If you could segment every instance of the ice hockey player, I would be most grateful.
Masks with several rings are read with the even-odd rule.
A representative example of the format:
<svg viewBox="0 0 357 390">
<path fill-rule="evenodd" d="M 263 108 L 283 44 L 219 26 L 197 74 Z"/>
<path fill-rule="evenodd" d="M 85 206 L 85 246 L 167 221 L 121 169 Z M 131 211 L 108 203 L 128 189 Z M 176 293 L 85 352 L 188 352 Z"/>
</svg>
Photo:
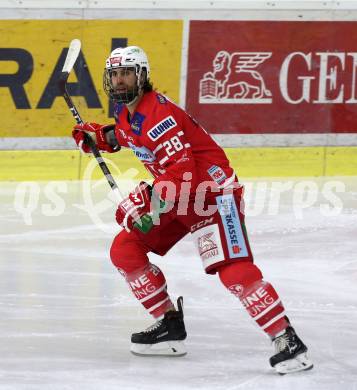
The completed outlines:
<svg viewBox="0 0 357 390">
<path fill-rule="evenodd" d="M 150 262 L 147 254 L 152 252 L 162 256 L 188 233 L 192 235 L 206 273 L 217 274 L 225 287 L 238 298 L 258 326 L 270 337 L 275 347 L 275 353 L 270 359 L 270 364 L 281 374 L 310 369 L 313 365 L 307 355 L 307 348 L 298 336 L 289 321 L 279 296 L 271 284 L 263 279 L 260 269 L 254 264 L 245 226 L 242 202 L 242 188 L 223 150 L 192 117 L 165 96 L 155 91 L 149 79 L 150 68 L 147 56 L 141 48 L 132 46 L 113 50 L 106 62 L 103 79 L 104 89 L 114 104 L 115 125 L 101 125 L 93 122 L 75 126 L 73 136 L 80 149 L 86 153 L 90 152 L 84 133 L 90 134 L 95 140 L 99 150 L 111 153 L 119 151 L 121 147 L 130 147 L 154 178 L 152 186 L 143 181 L 120 203 L 116 212 L 116 220 L 124 228 L 115 238 L 110 251 L 112 262 L 123 276 L 134 295 L 156 322 L 146 330 L 131 336 L 131 352 L 140 355 L 166 355 L 181 356 L 187 352 L 183 341 L 186 337 L 183 312 L 182 297 L 178 299 L 176 309 L 168 293 L 165 277 L 159 267 Z"/>
</svg>

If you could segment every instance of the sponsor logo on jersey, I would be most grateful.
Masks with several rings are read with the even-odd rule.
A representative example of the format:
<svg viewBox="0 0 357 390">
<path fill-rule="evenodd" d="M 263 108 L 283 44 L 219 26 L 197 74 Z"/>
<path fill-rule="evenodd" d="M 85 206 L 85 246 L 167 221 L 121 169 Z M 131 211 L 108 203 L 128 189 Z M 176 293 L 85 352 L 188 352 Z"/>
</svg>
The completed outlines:
<svg viewBox="0 0 357 390">
<path fill-rule="evenodd" d="M 120 123 L 119 118 L 119 116 L 125 105 L 121 103 L 114 103 L 113 109 L 113 113 L 116 123 L 118 124 Z"/>
<path fill-rule="evenodd" d="M 152 153 L 153 152 L 144 146 L 139 147 L 130 142 L 128 142 L 129 147 L 132 149 L 136 157 L 140 160 L 144 162 L 152 162 L 156 160 L 156 156 Z"/>
<path fill-rule="evenodd" d="M 241 284 L 234 284 L 236 285 L 232 285 L 228 288 L 231 293 L 237 297 L 240 298 L 243 296 L 244 288 Z"/>
<path fill-rule="evenodd" d="M 151 281 L 146 274 L 142 274 L 141 276 L 134 280 L 129 282 L 130 287 L 137 299 L 141 300 L 142 299 L 153 294 L 157 289 L 155 285 L 153 285 Z"/>
<path fill-rule="evenodd" d="M 248 252 L 240 221 L 239 216 L 236 205 L 233 195 L 229 194 L 216 197 L 216 201 L 223 225 L 228 248 L 230 256 L 230 258 L 248 257 Z"/>
<path fill-rule="evenodd" d="M 195 242 L 204 267 L 206 269 L 222 261 L 224 261 L 225 257 L 222 245 L 219 228 L 217 223 L 205 226 L 196 231 L 192 233 Z M 209 221 L 209 219 L 206 220 Z"/>
<path fill-rule="evenodd" d="M 207 171 L 208 173 L 215 182 L 219 185 L 223 184 L 227 177 L 223 169 L 222 168 L 215 165 L 212 165 Z"/>
<path fill-rule="evenodd" d="M 274 303 L 278 299 L 274 299 L 263 287 L 259 287 L 257 290 L 246 296 L 241 300 L 243 305 L 248 311 L 253 318 L 262 312 Z"/>
<path fill-rule="evenodd" d="M 163 95 L 159 94 L 157 94 L 156 97 L 159 103 L 162 104 L 166 104 L 167 102 L 166 96 L 165 98 Z"/>
<path fill-rule="evenodd" d="M 148 136 L 152 141 L 156 141 L 157 140 L 164 134 L 168 131 L 176 126 L 177 126 L 177 124 L 175 120 L 172 116 L 169 116 L 164 119 L 148 131 Z"/>
<path fill-rule="evenodd" d="M 143 122 L 145 120 L 145 116 L 139 113 L 140 112 L 135 112 L 133 117 L 130 122 L 130 124 L 131 128 L 134 133 L 135 134 L 139 136 L 141 135 Z"/>
<path fill-rule="evenodd" d="M 214 218 L 212 216 L 211 218 L 203 220 L 191 226 L 190 231 L 193 232 L 203 227 L 213 223 Z"/>
<path fill-rule="evenodd" d="M 118 130 L 123 139 L 126 140 L 128 138 L 124 130 L 122 129 L 120 129 Z"/>
<path fill-rule="evenodd" d="M 218 248 L 212 237 L 214 233 L 212 232 L 199 237 L 198 244 L 199 248 L 199 252 L 202 259 L 205 259 L 218 255 Z"/>
</svg>

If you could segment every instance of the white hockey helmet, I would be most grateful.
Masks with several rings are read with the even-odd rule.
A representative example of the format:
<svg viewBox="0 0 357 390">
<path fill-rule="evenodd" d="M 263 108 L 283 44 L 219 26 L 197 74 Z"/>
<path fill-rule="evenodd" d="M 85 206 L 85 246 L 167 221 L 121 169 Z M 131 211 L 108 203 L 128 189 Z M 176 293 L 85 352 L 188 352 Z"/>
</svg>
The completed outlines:
<svg viewBox="0 0 357 390">
<path fill-rule="evenodd" d="M 139 46 L 131 46 L 124 48 L 117 48 L 113 50 L 108 58 L 107 57 L 103 78 L 103 86 L 106 93 L 113 101 L 128 104 L 132 103 L 137 97 L 139 92 L 145 83 L 149 78 L 150 68 L 146 53 Z M 124 94 L 115 93 L 111 79 L 111 75 L 112 71 L 119 68 L 134 68 L 137 79 L 137 88 Z"/>
<path fill-rule="evenodd" d="M 147 78 L 149 78 L 150 68 L 147 56 L 143 49 L 137 46 L 130 46 L 125 48 L 117 48 L 112 51 L 110 55 L 106 61 L 106 69 L 114 69 L 118 67 L 136 67 L 140 70 L 145 67 L 147 74 Z"/>
</svg>

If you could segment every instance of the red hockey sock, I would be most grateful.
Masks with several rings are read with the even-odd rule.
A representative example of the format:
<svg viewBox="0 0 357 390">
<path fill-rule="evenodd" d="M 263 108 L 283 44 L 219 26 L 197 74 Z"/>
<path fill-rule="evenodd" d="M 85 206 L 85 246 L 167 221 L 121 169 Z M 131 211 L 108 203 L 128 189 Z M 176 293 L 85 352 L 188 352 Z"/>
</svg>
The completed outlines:
<svg viewBox="0 0 357 390">
<path fill-rule="evenodd" d="M 260 280 L 246 287 L 242 296 L 240 299 L 243 305 L 247 310 L 250 315 L 256 322 L 269 336 L 273 337 L 283 330 L 288 326 L 284 307 L 277 293 L 271 284 L 263 280 Z"/>
<path fill-rule="evenodd" d="M 160 269 L 153 264 L 149 263 L 146 267 L 125 275 L 126 280 L 135 296 L 148 312 L 156 319 L 161 318 L 167 310 L 174 308 L 174 306 L 167 292 L 167 284 L 164 275 Z"/>
<path fill-rule="evenodd" d="M 286 328 L 288 325 L 284 307 L 277 293 L 271 284 L 263 280 L 260 270 L 251 262 L 239 262 L 222 267 L 219 271 L 219 275 L 222 282 L 232 294 L 238 297 L 252 318 L 255 320 L 259 327 L 271 337 L 273 337 Z"/>
</svg>

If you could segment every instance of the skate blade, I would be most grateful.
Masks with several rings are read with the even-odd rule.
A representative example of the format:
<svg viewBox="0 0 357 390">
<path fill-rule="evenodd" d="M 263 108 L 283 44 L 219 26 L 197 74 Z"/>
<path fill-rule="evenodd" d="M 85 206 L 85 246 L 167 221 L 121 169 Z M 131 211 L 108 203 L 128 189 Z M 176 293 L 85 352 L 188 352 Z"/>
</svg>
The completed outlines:
<svg viewBox="0 0 357 390">
<path fill-rule="evenodd" d="M 185 345 L 183 341 L 169 341 L 153 344 L 142 344 L 132 343 L 130 350 L 133 354 L 141 356 L 181 356 L 186 355 L 187 351 Z"/>
<path fill-rule="evenodd" d="M 290 373 L 301 371 L 309 370 L 313 368 L 313 364 L 309 358 L 308 357 L 306 352 L 296 356 L 295 358 L 284 361 L 279 363 L 274 366 L 275 370 L 281 375 L 284 375 Z"/>
</svg>

